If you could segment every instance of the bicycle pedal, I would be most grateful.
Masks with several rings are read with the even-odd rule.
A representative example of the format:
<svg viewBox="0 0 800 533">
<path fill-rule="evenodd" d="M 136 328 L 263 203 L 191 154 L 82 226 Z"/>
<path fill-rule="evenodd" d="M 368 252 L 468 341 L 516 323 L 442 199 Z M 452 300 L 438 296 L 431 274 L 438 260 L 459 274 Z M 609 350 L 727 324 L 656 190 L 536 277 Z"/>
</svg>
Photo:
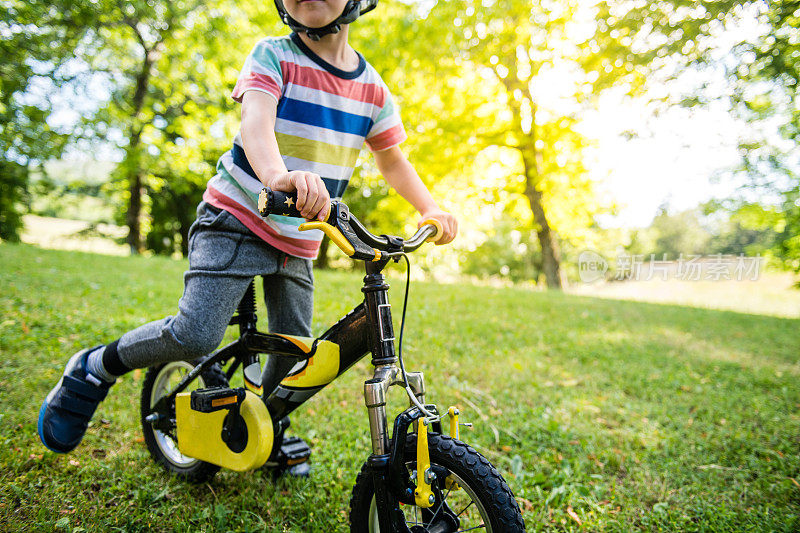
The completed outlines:
<svg viewBox="0 0 800 533">
<path fill-rule="evenodd" d="M 288 469 L 300 464 L 308 461 L 311 451 L 310 447 L 299 437 L 294 436 L 292 437 L 284 438 L 280 450 L 278 460 L 280 466 L 284 469 Z"/>
<path fill-rule="evenodd" d="M 311 453 L 311 449 L 300 437 L 284 437 L 280 448 L 275 452 L 275 457 L 264 465 L 265 470 L 275 478 L 286 475 L 293 477 L 301 477 L 305 478 L 310 476 L 311 466 L 308 461 Z"/>
<path fill-rule="evenodd" d="M 225 409 L 233 409 L 238 407 L 245 399 L 246 393 L 244 388 L 231 389 L 224 387 L 212 387 L 204 389 L 199 389 L 191 392 L 190 401 L 190 406 L 192 410 L 204 413 L 209 413 Z"/>
</svg>

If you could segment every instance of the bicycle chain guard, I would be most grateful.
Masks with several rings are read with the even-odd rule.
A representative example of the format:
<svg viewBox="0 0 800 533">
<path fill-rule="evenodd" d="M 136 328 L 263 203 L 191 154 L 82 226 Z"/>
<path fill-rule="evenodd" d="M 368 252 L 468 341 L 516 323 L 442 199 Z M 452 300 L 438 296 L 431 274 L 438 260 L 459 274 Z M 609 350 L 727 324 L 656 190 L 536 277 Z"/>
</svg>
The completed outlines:
<svg viewBox="0 0 800 533">
<path fill-rule="evenodd" d="M 264 403 L 258 396 L 249 390 L 215 388 L 189 392 L 179 393 L 176 397 L 175 409 L 176 415 L 176 433 L 179 451 L 184 455 L 236 471 L 248 471 L 262 466 L 270 456 L 274 441 L 272 420 Z"/>
</svg>

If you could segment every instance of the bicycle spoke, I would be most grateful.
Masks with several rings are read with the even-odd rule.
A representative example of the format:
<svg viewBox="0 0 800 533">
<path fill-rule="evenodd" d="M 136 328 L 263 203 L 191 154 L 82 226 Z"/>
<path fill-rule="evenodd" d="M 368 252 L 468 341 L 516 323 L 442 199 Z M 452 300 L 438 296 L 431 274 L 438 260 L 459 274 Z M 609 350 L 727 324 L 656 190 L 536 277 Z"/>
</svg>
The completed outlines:
<svg viewBox="0 0 800 533">
<path fill-rule="evenodd" d="M 446 500 L 452 489 L 452 485 L 447 491 L 447 492 L 443 497 L 441 502 L 437 509 L 434 513 L 430 521 L 429 525 L 433 524 L 434 520 L 445 503 Z"/>
<path fill-rule="evenodd" d="M 417 511 L 416 505 L 414 508 L 414 521 L 413 521 L 406 519 L 406 523 L 408 524 L 415 525 L 423 525 L 418 521 L 417 514 L 416 509 Z"/>
<path fill-rule="evenodd" d="M 475 503 L 474 500 L 471 500 L 469 504 L 456 515 L 456 519 L 457 518 L 463 513 L 471 506 Z"/>
</svg>

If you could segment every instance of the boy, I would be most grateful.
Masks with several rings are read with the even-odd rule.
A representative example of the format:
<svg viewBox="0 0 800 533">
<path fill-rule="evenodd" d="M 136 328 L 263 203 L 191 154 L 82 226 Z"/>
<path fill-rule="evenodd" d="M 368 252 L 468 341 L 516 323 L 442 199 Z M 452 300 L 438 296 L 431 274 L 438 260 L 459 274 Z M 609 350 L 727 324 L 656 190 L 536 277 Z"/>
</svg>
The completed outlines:
<svg viewBox="0 0 800 533">
<path fill-rule="evenodd" d="M 450 243 L 457 233 L 456 218 L 440 209 L 398 146 L 406 136 L 388 90 L 376 72 L 348 43 L 349 23 L 376 6 L 378 0 L 275 0 L 282 20 L 295 31 L 290 37 L 262 39 L 247 58 L 232 95 L 242 106 L 242 124 L 232 149 L 219 159 L 218 172 L 209 182 L 189 235 L 189 270 L 185 275 L 185 287 L 177 315 L 137 327 L 110 344 L 80 351 L 69 359 L 62 377 L 44 400 L 39 414 L 38 433 L 45 446 L 56 453 L 68 453 L 80 443 L 95 409 L 118 377 L 131 370 L 169 361 L 198 359 L 214 350 L 220 344 L 233 312 L 254 275 L 263 275 L 270 331 L 310 337 L 314 282 L 310 262 L 317 254 L 322 233 L 297 231 L 300 219 L 272 216 L 265 220 L 258 215 L 256 197 L 262 186 L 285 192 L 297 191 L 297 207 L 306 219 L 326 219 L 331 199 L 343 195 L 362 145 L 366 141 L 384 178 L 421 213 L 421 220 L 435 218 L 443 224 L 443 235 L 436 244 Z M 265 368 L 264 382 L 276 385 L 289 370 L 270 358 Z"/>
</svg>

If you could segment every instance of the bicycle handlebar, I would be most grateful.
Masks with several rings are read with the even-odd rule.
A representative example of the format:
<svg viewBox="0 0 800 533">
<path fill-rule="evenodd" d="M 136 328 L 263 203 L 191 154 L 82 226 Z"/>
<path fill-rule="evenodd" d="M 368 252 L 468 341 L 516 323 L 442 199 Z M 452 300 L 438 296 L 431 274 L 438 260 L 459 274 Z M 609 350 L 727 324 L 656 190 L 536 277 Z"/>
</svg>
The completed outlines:
<svg viewBox="0 0 800 533">
<path fill-rule="evenodd" d="M 262 218 L 271 214 L 280 214 L 278 215 L 300 218 L 304 218 L 301 213 L 297 210 L 296 206 L 297 196 L 296 192 L 292 193 L 288 193 L 264 188 L 259 198 L 259 203 L 258 208 Z M 264 198 L 265 202 L 261 203 Z M 267 191 L 265 195 L 263 191 Z"/>
<path fill-rule="evenodd" d="M 385 235 L 377 236 L 368 231 L 343 202 L 335 200 L 331 202 L 328 218 L 322 222 L 306 222 L 299 229 L 322 229 L 348 256 L 368 260 L 377 260 L 383 257 L 390 257 L 414 251 L 427 241 L 439 239 L 442 232 L 441 224 L 435 219 L 427 220 L 410 239 L 404 239 Z M 258 208 L 261 216 L 265 217 L 271 214 L 301 218 L 304 218 L 296 208 L 297 196 L 296 192 L 289 193 L 263 188 L 259 197 Z"/>
</svg>

